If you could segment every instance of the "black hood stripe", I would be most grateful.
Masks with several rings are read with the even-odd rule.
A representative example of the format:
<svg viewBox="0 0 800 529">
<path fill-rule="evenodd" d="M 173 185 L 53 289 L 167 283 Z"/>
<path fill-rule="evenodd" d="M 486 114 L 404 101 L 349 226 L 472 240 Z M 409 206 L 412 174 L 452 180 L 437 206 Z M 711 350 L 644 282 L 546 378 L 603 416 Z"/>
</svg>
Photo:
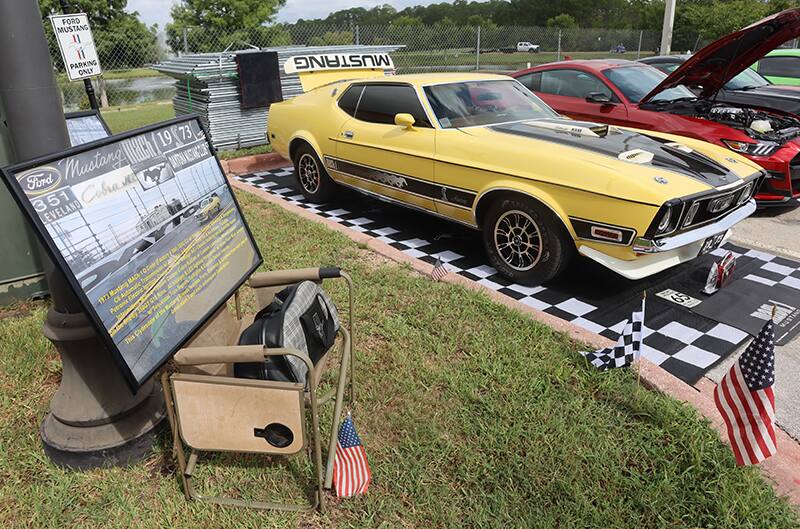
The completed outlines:
<svg viewBox="0 0 800 529">
<path fill-rule="evenodd" d="M 636 165 L 648 165 L 683 175 L 714 187 L 720 187 L 739 180 L 738 176 L 727 168 L 708 157 L 695 151 L 687 152 L 670 146 L 668 140 L 639 133 L 608 127 L 607 134 L 596 137 L 534 126 L 533 122 L 519 122 L 488 127 L 496 131 L 564 145 L 608 156 L 618 160 L 621 153 L 638 150 L 653 154 L 653 160 Z M 598 130 L 598 124 L 556 119 L 539 120 L 548 124 L 556 124 L 575 129 L 584 128 Z"/>
</svg>

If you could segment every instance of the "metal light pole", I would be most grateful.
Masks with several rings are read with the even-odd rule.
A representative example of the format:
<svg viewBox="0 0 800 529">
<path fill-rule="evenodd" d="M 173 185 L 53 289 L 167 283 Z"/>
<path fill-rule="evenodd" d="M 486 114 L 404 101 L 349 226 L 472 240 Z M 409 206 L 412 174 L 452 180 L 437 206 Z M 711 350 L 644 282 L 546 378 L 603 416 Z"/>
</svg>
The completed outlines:
<svg viewBox="0 0 800 529">
<path fill-rule="evenodd" d="M 106 349 L 61 272 L 47 259 L 44 266 L 52 298 L 52 305 L 47 315 L 43 331 L 59 352 L 63 366 L 61 384 L 50 402 L 50 411 L 43 421 L 40 431 L 46 453 L 56 465 L 81 469 L 107 465 L 125 465 L 149 455 L 155 435 L 155 428 L 164 417 L 164 404 L 160 386 L 149 381 L 135 394 L 131 393 L 111 355 Z M 37 0 L 0 0 L 0 94 L 16 160 L 22 161 L 69 148 L 69 139 Z"/>
<path fill-rule="evenodd" d="M 659 52 L 660 55 L 669 55 L 671 52 L 672 39 L 676 5 L 676 0 L 666 0 L 665 5 L 665 11 L 662 32 L 661 44 Z"/>
</svg>

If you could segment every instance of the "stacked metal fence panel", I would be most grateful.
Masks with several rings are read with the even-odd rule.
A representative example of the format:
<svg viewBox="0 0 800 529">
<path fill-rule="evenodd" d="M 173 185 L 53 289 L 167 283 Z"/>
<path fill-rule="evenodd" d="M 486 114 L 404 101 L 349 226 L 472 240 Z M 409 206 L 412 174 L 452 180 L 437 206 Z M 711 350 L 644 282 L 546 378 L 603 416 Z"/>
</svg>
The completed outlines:
<svg viewBox="0 0 800 529">
<path fill-rule="evenodd" d="M 223 150 L 262 145 L 268 142 L 266 135 L 268 108 L 241 109 L 240 104 L 240 92 L 235 59 L 237 51 L 227 51 L 222 53 L 185 55 L 167 60 L 154 66 L 156 70 L 176 79 L 176 93 L 173 104 L 176 115 L 195 113 L 200 115 L 201 120 L 209 132 L 213 145 L 219 150 Z M 287 75 L 283 70 L 283 65 L 291 56 L 326 53 L 363 53 L 392 52 L 402 47 L 393 45 L 358 46 L 347 45 L 343 46 L 300 46 L 264 48 L 265 51 L 274 51 L 278 53 L 283 99 L 289 99 L 302 93 L 299 77 L 295 74 Z"/>
</svg>

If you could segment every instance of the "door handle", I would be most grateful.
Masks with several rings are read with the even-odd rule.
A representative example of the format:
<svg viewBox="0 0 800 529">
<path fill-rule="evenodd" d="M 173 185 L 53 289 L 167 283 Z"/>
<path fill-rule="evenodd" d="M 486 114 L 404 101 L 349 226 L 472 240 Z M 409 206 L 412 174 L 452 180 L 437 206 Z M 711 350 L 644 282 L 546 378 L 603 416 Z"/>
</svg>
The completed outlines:
<svg viewBox="0 0 800 529">
<path fill-rule="evenodd" d="M 353 131 L 344 131 L 343 134 L 344 137 L 348 139 L 352 139 L 354 136 L 354 135 Z"/>
</svg>

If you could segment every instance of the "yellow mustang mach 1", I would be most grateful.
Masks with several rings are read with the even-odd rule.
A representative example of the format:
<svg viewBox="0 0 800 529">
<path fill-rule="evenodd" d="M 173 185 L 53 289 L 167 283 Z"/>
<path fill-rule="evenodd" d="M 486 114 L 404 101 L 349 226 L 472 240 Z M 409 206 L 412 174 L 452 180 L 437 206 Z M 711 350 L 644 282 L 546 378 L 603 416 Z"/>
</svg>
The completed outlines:
<svg viewBox="0 0 800 529">
<path fill-rule="evenodd" d="M 756 211 L 753 195 L 764 175 L 756 164 L 721 147 L 687 138 L 574 121 L 561 117 L 516 80 L 504 76 L 477 74 L 431 74 L 384 76 L 382 70 L 355 70 L 336 65 L 313 81 L 311 72 L 300 74 L 306 92 L 296 98 L 270 106 L 268 135 L 275 151 L 293 161 L 296 177 L 306 198 L 317 203 L 332 201 L 339 185 L 480 229 L 490 264 L 512 281 L 536 286 L 560 274 L 577 251 L 631 280 L 645 277 L 714 250 L 727 238 L 730 228 Z"/>
</svg>

